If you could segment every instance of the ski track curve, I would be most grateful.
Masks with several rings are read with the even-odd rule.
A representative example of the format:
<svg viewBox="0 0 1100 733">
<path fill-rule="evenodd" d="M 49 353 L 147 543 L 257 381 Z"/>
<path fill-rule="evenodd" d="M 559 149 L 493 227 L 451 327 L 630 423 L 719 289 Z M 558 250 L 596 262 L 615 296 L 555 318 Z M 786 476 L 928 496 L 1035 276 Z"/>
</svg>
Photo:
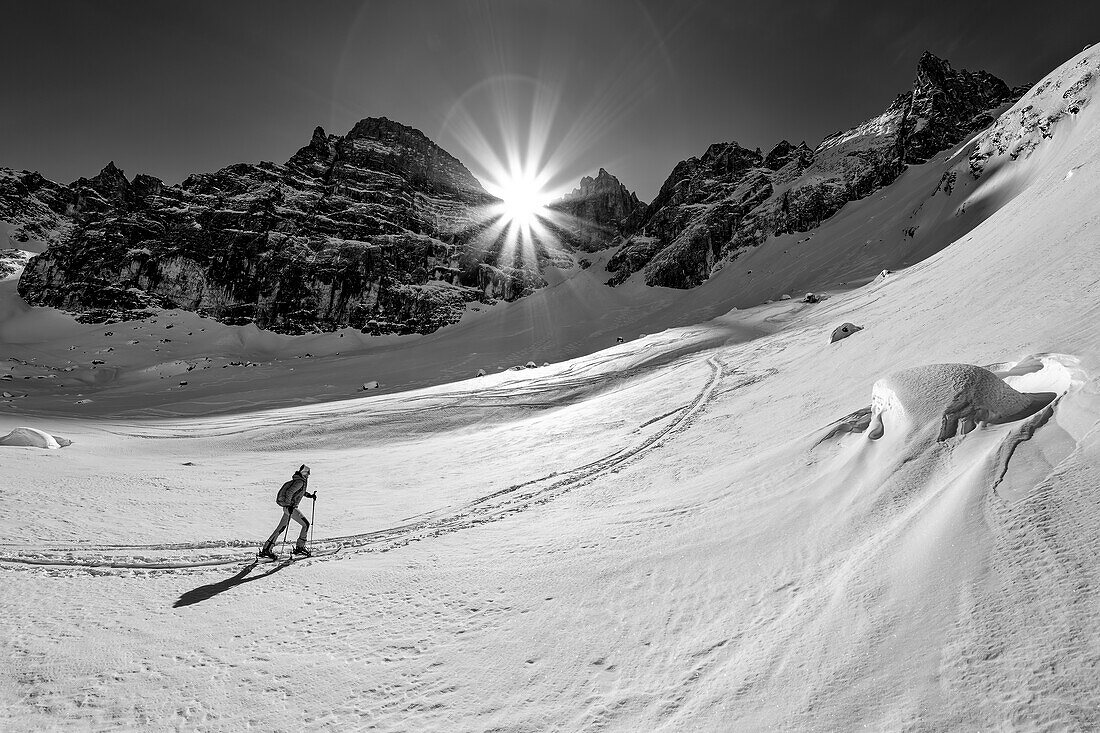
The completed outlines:
<svg viewBox="0 0 1100 733">
<path fill-rule="evenodd" d="M 456 508 L 436 510 L 417 515 L 417 520 L 374 531 L 321 539 L 313 544 L 318 553 L 340 547 L 342 552 L 295 562 L 318 562 L 365 552 L 385 552 L 418 541 L 496 521 L 548 502 L 637 460 L 661 445 L 672 436 L 689 428 L 715 396 L 725 374 L 725 369 L 717 357 L 712 355 L 705 360 L 711 371 L 706 381 L 688 404 L 645 423 L 637 429 L 669 420 L 665 424 L 631 447 L 621 449 L 579 466 L 513 485 L 467 502 Z M 0 545 L 0 566 L 29 569 L 70 569 L 106 575 L 119 570 L 181 571 L 247 563 L 255 559 L 256 539 L 144 545 L 108 544 L 72 546 L 52 546 Z M 164 556 L 170 553 L 187 553 L 183 560 L 172 560 Z"/>
</svg>

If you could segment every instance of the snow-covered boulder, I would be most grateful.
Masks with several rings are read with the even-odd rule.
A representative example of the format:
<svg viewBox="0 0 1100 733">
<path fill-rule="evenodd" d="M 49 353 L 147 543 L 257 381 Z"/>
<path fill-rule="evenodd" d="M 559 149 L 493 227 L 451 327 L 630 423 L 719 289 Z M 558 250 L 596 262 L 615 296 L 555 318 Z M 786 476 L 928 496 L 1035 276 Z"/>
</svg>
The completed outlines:
<svg viewBox="0 0 1100 733">
<path fill-rule="evenodd" d="M 481 368 L 476 372 L 475 376 L 477 377 L 481 377 L 486 376 L 487 373 L 485 369 Z"/>
<path fill-rule="evenodd" d="M 935 364 L 898 371 L 877 381 L 872 388 L 871 420 L 867 436 L 873 440 L 897 431 L 910 434 L 926 429 L 935 429 L 937 442 L 964 434 L 985 423 L 1002 423 L 1024 418 L 1044 406 L 1054 397 L 1054 393 L 1026 394 L 1018 392 L 990 371 L 977 366 L 966 364 Z"/>
<path fill-rule="evenodd" d="M 846 322 L 835 328 L 831 335 L 830 343 L 834 343 L 847 337 L 863 329 L 863 327 L 847 322 Z"/>
<path fill-rule="evenodd" d="M 377 381 L 364 382 L 359 391 L 367 391 L 380 388 L 380 383 Z"/>
<path fill-rule="evenodd" d="M 24 427 L 17 427 L 0 439 L 0 445 L 9 446 L 35 447 L 49 449 L 59 449 L 65 446 L 71 445 L 72 441 L 65 438 L 52 435 L 36 428 Z"/>
</svg>

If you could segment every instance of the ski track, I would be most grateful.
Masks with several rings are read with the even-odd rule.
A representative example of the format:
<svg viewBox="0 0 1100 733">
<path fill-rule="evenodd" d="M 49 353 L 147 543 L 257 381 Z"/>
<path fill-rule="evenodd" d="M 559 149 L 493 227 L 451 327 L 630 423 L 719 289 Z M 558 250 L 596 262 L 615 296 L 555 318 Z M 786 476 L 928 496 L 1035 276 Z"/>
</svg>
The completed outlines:
<svg viewBox="0 0 1100 733">
<path fill-rule="evenodd" d="M 528 409 L 547 409 L 581 401 L 619 382 L 690 355 L 713 349 L 716 345 L 707 340 L 694 341 L 700 334 L 690 332 L 678 337 L 689 339 L 685 345 L 670 349 L 666 342 L 648 344 L 629 354 L 630 362 L 623 365 L 624 354 L 595 355 L 582 363 L 572 363 L 546 380 L 533 379 L 519 385 L 512 383 L 488 386 L 477 389 L 434 390 L 425 394 L 403 395 L 386 395 L 373 399 L 373 408 L 366 421 L 375 423 L 406 415 L 421 413 L 425 410 L 454 411 L 466 409 L 473 405 L 483 408 Z M 204 423 L 204 438 L 243 438 L 249 434 L 266 432 L 277 427 L 293 427 L 325 421 L 362 419 L 362 400 L 372 397 L 317 404 L 297 404 L 271 410 L 262 426 L 255 425 L 254 411 L 240 415 L 228 414 Z M 104 432 L 121 437 L 145 439 L 194 439 L 194 431 L 189 421 L 175 419 L 156 424 L 143 424 L 140 428 L 120 426 Z M 147 410 L 141 416 L 165 417 L 163 411 Z"/>
<path fill-rule="evenodd" d="M 321 539 L 313 545 L 318 553 L 341 548 L 340 553 L 295 562 L 315 562 L 365 552 L 384 552 L 418 541 L 496 521 L 548 502 L 571 490 L 588 485 L 598 478 L 618 470 L 659 446 L 670 437 L 687 429 L 715 396 L 726 372 L 716 355 L 706 359 L 710 372 L 707 380 L 687 405 L 645 423 L 637 429 L 671 418 L 669 422 L 632 447 L 621 449 L 580 466 L 514 485 L 470 501 L 453 510 L 442 509 L 423 513 L 420 520 L 369 532 Z M 0 563 L 15 568 L 69 568 L 108 574 L 113 570 L 139 570 L 172 571 L 231 565 L 254 561 L 256 553 L 224 552 L 231 549 L 257 547 L 256 539 L 211 542 L 137 545 L 116 544 L 48 547 L 0 545 L 8 551 L 0 555 Z M 187 553 L 186 560 L 174 561 L 163 557 L 170 553 Z M 478 397 L 501 397 L 500 391 L 493 389 L 478 393 Z M 571 385 L 555 382 L 555 391 Z M 589 384 L 592 378 L 582 377 L 576 381 Z M 630 372 L 643 368 L 637 364 Z"/>
</svg>

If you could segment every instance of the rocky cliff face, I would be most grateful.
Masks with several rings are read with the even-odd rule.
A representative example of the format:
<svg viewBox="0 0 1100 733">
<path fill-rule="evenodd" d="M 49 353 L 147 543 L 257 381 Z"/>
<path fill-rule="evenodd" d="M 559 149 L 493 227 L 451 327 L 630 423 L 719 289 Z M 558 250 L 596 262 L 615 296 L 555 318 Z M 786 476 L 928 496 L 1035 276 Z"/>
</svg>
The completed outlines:
<svg viewBox="0 0 1100 733">
<path fill-rule="evenodd" d="M 7 222 L 11 227 L 11 238 L 19 242 L 33 240 L 49 244 L 60 241 L 68 235 L 72 225 L 71 216 L 74 212 L 75 194 L 68 188 L 52 182 L 35 172 L 24 171 L 18 172 L 0 167 L 0 222 Z"/>
<path fill-rule="evenodd" d="M 767 154 L 731 143 L 712 145 L 703 156 L 678 163 L 627 242 L 608 263 L 612 286 L 643 270 L 646 284 L 683 288 L 693 287 L 707 280 L 715 265 L 775 235 L 812 230 L 850 201 L 862 198 L 894 181 L 908 165 L 922 162 L 993 122 L 992 110 L 1014 99 L 1014 93 L 1002 81 L 985 72 L 956 71 L 945 61 L 925 52 L 918 63 L 913 90 L 897 97 L 884 113 L 852 129 L 829 136 L 814 151 L 783 141 Z"/>
<path fill-rule="evenodd" d="M 558 230 L 569 243 L 582 250 L 593 251 L 620 243 L 619 238 L 626 232 L 637 228 L 646 206 L 614 176 L 601 167 L 595 179 L 587 175 L 581 179 L 578 187 L 558 201 L 553 203 L 550 208 L 558 214 Z"/>
<path fill-rule="evenodd" d="M 765 156 L 761 151 L 747 149 L 735 143 L 712 144 L 701 158 L 692 158 L 678 164 L 644 214 L 637 233 L 609 260 L 608 269 L 617 272 L 611 283 L 621 282 L 638 269 L 646 269 L 646 284 L 676 287 L 691 287 L 704 281 L 717 261 L 723 257 L 746 216 L 772 195 L 776 184 L 795 178 L 806 166 L 813 155 L 805 145 L 793 146 L 784 140 Z"/>
<path fill-rule="evenodd" d="M 38 184 L 43 204 L 52 212 L 68 211 L 71 231 L 27 265 L 18 287 L 27 302 L 76 311 L 86 320 L 118 319 L 157 306 L 190 309 L 229 323 L 249 323 L 289 334 L 353 326 L 374 333 L 425 333 L 460 319 L 467 301 L 519 297 L 544 284 L 535 263 L 495 261 L 504 244 L 490 237 L 486 211 L 494 201 L 460 162 L 416 130 L 383 118 L 362 120 L 345 136 L 328 135 L 321 129 L 286 163 L 236 164 L 214 173 L 193 175 L 175 186 L 141 174 L 130 181 L 112 163 L 96 176 L 64 187 L 19 179 L 24 189 Z"/>
</svg>

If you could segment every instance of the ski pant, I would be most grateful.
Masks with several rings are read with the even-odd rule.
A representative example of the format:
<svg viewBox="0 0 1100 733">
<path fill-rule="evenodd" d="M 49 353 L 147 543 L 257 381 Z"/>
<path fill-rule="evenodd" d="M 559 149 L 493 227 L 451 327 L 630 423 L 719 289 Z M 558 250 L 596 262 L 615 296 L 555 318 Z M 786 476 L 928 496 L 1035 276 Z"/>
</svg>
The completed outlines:
<svg viewBox="0 0 1100 733">
<path fill-rule="evenodd" d="M 301 529 L 299 537 L 297 541 L 297 546 L 304 547 L 306 542 L 310 521 L 295 507 L 284 507 L 282 516 L 278 525 L 265 544 L 263 549 L 266 551 L 271 549 L 281 533 L 286 529 L 291 519 L 297 522 L 301 525 Z"/>
</svg>

